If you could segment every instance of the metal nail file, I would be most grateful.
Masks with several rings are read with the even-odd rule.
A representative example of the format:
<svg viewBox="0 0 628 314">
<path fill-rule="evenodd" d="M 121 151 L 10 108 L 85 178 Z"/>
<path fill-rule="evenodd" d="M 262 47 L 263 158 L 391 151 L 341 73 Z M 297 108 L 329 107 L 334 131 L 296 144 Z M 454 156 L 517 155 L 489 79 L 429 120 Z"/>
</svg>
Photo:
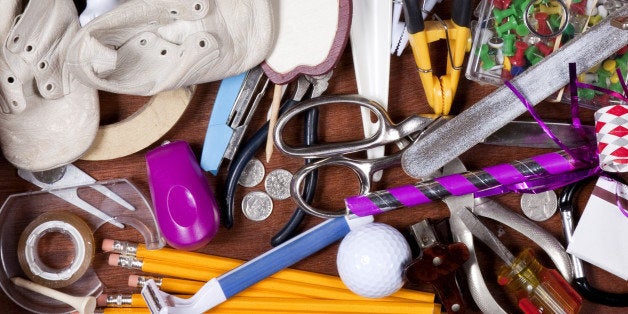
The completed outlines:
<svg viewBox="0 0 628 314">
<path fill-rule="evenodd" d="M 200 162 L 202 169 L 216 175 L 223 159 L 232 159 L 256 108 L 264 94 L 269 81 L 264 75 L 263 70 L 258 66 L 244 73 L 224 79 L 221 83 L 212 111 L 205 138 Z"/>
<path fill-rule="evenodd" d="M 402 159 L 402 167 L 407 174 L 415 178 L 426 177 L 446 164 L 525 112 L 526 108 L 507 86 L 501 86 L 489 95 L 421 139 L 413 143 L 404 153 Z M 509 82 L 525 97 L 530 104 L 536 105 L 569 82 L 569 63 L 575 63 L 579 74 L 589 69 L 610 56 L 616 51 L 628 44 L 628 31 L 619 28 L 615 19 L 624 19 L 628 12 L 628 6 L 624 6 L 584 33 L 578 35 L 568 43 Z"/>
</svg>

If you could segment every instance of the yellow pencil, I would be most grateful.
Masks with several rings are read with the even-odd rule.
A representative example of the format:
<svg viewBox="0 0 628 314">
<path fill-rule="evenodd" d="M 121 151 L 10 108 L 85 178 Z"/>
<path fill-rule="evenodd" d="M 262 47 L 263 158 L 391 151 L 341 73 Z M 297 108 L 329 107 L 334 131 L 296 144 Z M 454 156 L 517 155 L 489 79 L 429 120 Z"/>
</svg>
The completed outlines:
<svg viewBox="0 0 628 314">
<path fill-rule="evenodd" d="M 303 299 L 252 297 L 240 297 L 236 296 L 231 298 L 209 311 L 211 314 L 216 310 L 234 310 L 263 311 L 271 311 L 280 312 L 285 311 L 303 313 L 321 312 L 328 313 L 380 313 L 384 314 L 393 313 L 411 313 L 415 314 L 426 313 L 433 314 L 435 308 L 440 308 L 440 304 L 417 302 L 379 302 L 372 300 L 356 301 L 340 300 Z M 140 294 L 134 294 L 132 295 L 126 295 L 110 296 L 111 299 L 122 299 L 127 300 L 126 305 L 130 307 L 147 307 L 145 300 Z M 115 305 L 115 303 L 109 303 L 109 305 Z M 190 296 L 180 296 L 186 298 Z"/>
<path fill-rule="evenodd" d="M 400 301 L 400 299 L 391 297 L 376 299 L 369 299 L 358 295 L 345 288 L 341 289 L 302 282 L 298 282 L 274 278 L 270 277 L 263 280 L 251 286 L 249 289 L 256 289 L 262 291 L 272 291 L 286 294 L 290 296 L 294 294 L 314 298 L 342 300 L 374 300 L 378 302 L 385 302 Z M 222 272 L 211 269 L 205 269 L 198 267 L 189 267 L 185 265 L 173 264 L 162 261 L 147 259 L 141 260 L 137 258 L 115 254 L 111 254 L 109 258 L 109 264 L 113 266 L 119 266 L 141 270 L 145 272 L 191 280 L 204 281 L 208 281 L 223 274 Z M 433 299 L 424 302 L 432 303 Z"/>
<path fill-rule="evenodd" d="M 141 288 L 145 285 L 147 280 L 153 279 L 160 290 L 168 293 L 193 295 L 206 283 L 204 282 L 176 278 L 130 275 L 128 283 L 130 287 L 137 287 Z M 286 292 L 281 292 L 257 289 L 252 287 L 244 290 L 237 294 L 238 296 L 255 297 L 271 297 L 294 298 L 305 298 L 305 296 Z"/>
<path fill-rule="evenodd" d="M 155 250 L 147 250 L 144 244 L 118 240 L 104 239 L 102 245 L 102 249 L 107 252 L 115 252 L 140 258 L 163 261 L 169 264 L 180 265 L 187 265 L 188 268 L 210 268 L 220 272 L 225 272 L 233 269 L 245 262 L 241 260 L 199 253 L 166 248 Z M 290 281 L 315 285 L 330 287 L 346 291 L 349 291 L 339 277 L 294 269 L 284 269 L 270 276 L 274 278 Z M 404 299 L 422 302 L 434 302 L 434 294 L 430 293 L 406 289 L 401 289 L 389 297 L 395 299 Z"/>
</svg>

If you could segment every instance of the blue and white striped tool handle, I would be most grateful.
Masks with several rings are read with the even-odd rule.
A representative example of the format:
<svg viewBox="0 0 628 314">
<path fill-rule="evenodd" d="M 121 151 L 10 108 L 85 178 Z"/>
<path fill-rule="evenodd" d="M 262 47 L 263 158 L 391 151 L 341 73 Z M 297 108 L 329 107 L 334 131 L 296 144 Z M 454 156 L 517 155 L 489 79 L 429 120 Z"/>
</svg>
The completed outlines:
<svg viewBox="0 0 628 314">
<path fill-rule="evenodd" d="M 279 271 L 288 267 L 341 239 L 351 231 L 369 223 L 373 222 L 373 216 L 358 217 L 354 216 L 345 216 L 328 220 L 232 270 L 206 283 L 195 295 L 188 299 L 183 299 L 166 295 L 158 289 L 156 285 L 146 285 L 142 290 L 142 294 L 146 300 L 152 313 L 201 313 L 210 309 L 247 288 Z"/>
</svg>

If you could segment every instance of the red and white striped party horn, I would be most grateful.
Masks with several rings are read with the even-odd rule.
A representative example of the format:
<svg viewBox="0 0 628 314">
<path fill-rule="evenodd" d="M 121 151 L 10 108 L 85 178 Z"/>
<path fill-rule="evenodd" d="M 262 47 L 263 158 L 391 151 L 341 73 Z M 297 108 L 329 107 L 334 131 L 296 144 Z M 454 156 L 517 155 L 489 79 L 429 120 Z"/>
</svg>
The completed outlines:
<svg viewBox="0 0 628 314">
<path fill-rule="evenodd" d="M 592 156 L 590 147 L 571 149 L 573 154 L 585 157 L 576 159 L 564 151 L 553 152 L 510 163 L 497 165 L 474 171 L 444 176 L 410 185 L 406 185 L 347 198 L 345 200 L 346 207 L 349 212 L 359 216 L 374 215 L 396 209 L 424 204 L 439 200 L 452 195 L 457 196 L 475 193 L 504 186 L 508 186 L 548 176 L 563 174 L 578 170 L 596 167 L 597 158 Z"/>
</svg>

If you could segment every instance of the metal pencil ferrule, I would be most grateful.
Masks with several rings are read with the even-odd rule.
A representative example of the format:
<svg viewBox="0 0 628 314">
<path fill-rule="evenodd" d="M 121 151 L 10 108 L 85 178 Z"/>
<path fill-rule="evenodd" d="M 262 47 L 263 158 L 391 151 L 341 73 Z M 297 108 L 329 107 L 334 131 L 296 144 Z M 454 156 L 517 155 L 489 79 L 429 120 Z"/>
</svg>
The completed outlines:
<svg viewBox="0 0 628 314">
<path fill-rule="evenodd" d="M 137 243 L 119 240 L 114 240 L 113 247 L 113 251 L 114 251 L 121 254 L 134 256 L 137 254 L 137 250 L 138 246 Z"/>
<path fill-rule="evenodd" d="M 155 282 L 156 286 L 160 287 L 162 284 L 162 278 L 157 277 L 145 276 L 138 276 L 137 287 L 144 288 L 142 287 L 146 286 L 148 280 L 152 280 Z"/>
<path fill-rule="evenodd" d="M 132 305 L 132 297 L 131 295 L 123 294 L 120 294 L 116 295 L 108 295 L 106 299 L 106 305 L 109 306 L 128 306 Z"/>
<path fill-rule="evenodd" d="M 143 261 L 134 257 L 121 255 L 120 257 L 119 255 L 118 266 L 120 266 L 126 268 L 132 269 L 136 269 L 141 270 L 143 265 Z"/>
</svg>

